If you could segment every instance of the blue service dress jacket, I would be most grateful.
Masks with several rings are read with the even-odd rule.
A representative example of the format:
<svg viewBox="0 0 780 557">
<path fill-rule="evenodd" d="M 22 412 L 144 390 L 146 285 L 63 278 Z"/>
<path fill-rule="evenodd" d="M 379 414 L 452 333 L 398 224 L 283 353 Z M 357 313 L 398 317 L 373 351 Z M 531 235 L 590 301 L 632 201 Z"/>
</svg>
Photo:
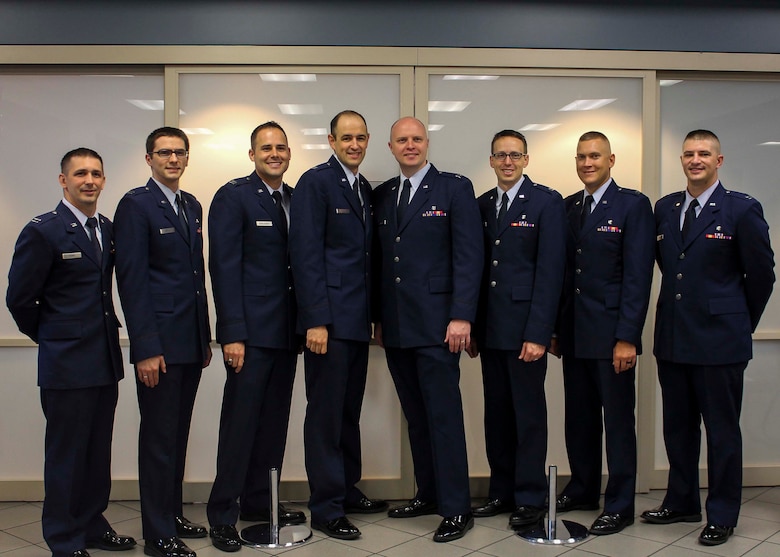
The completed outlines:
<svg viewBox="0 0 780 557">
<path fill-rule="evenodd" d="M 35 217 L 22 231 L 17 242 L 9 274 L 9 284 L 6 301 L 10 311 L 21 331 L 39 344 L 38 359 L 38 385 L 44 389 L 73 389 L 109 385 L 120 380 L 124 376 L 118 334 L 119 323 L 112 302 L 112 277 L 115 253 L 112 222 L 98 213 L 104 253 L 100 261 L 78 218 L 61 202 L 54 211 Z"/>
<path fill-rule="evenodd" d="M 642 351 L 641 338 L 648 307 L 653 273 L 655 224 L 650 200 L 639 191 L 621 187 L 613 180 L 580 229 L 583 194 L 582 190 L 565 198 L 567 221 L 567 263 L 558 330 L 560 347 L 564 355 L 584 359 L 613 359 L 613 347 L 619 339 L 635 345 L 639 355 Z"/>
<path fill-rule="evenodd" d="M 254 172 L 248 176 L 230 181 L 217 191 L 209 212 L 209 267 L 212 283 L 217 320 L 216 327 L 217 343 L 224 344 L 240 341 L 252 346 L 267 348 L 295 350 L 299 343 L 295 334 L 296 308 L 288 250 L 288 232 L 286 224 L 282 222 L 276 205 L 260 177 Z M 294 190 L 284 183 L 283 188 L 289 198 Z"/>
<path fill-rule="evenodd" d="M 443 345 L 448 324 L 453 319 L 475 322 L 483 258 L 480 217 L 471 182 L 466 178 L 452 173 L 440 172 L 432 164 L 405 210 L 403 222 L 396 222 L 397 201 L 400 178 L 396 177 L 380 185 L 374 193 L 377 256 L 375 278 L 378 285 L 375 321 L 381 322 L 384 346 L 396 348 L 408 348 Z"/>
<path fill-rule="evenodd" d="M 749 195 L 726 189 L 719 184 L 693 224 L 684 243 L 680 228 L 680 212 L 685 199 L 685 192 L 677 192 L 661 198 L 655 206 L 656 232 L 656 257 L 663 276 L 656 314 L 654 353 L 658 359 L 678 363 L 700 365 L 722 365 L 749 361 L 752 357 L 752 333 L 755 329 L 770 297 L 775 279 L 773 253 L 770 245 L 768 229 L 760 203 Z"/>
<path fill-rule="evenodd" d="M 501 224 L 497 224 L 496 203 L 497 190 L 493 188 L 478 198 L 482 221 L 485 255 L 477 333 L 478 347 L 490 349 L 520 351 L 525 340 L 548 347 L 554 328 L 563 280 L 565 233 L 563 201 L 559 193 L 524 176 L 524 181 Z"/>
<path fill-rule="evenodd" d="M 130 339 L 130 361 L 135 363 L 154 356 L 163 355 L 167 364 L 192 364 L 206 361 L 210 339 L 210 333 L 205 284 L 202 238 L 202 207 L 192 194 L 181 192 L 189 220 L 189 233 L 183 229 L 178 216 L 157 184 L 151 178 L 147 184 L 129 191 L 119 202 L 115 216 L 117 281 Z"/>
<path fill-rule="evenodd" d="M 370 293 L 371 247 L 373 230 L 370 185 L 364 177 L 360 175 L 361 202 L 354 193 L 344 171 L 336 157 L 332 156 L 328 161 L 309 170 L 301 176 L 295 188 L 292 202 L 289 244 L 291 261 L 298 303 L 298 332 L 304 335 L 309 328 L 326 325 L 332 338 L 365 342 L 371 339 Z"/>
</svg>

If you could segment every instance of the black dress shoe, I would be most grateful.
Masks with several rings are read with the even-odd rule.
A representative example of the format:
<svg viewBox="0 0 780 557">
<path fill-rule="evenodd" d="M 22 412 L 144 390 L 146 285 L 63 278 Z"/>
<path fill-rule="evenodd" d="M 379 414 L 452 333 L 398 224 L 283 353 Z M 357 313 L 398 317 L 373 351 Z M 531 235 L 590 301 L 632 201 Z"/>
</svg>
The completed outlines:
<svg viewBox="0 0 780 557">
<path fill-rule="evenodd" d="M 306 517 L 303 512 L 295 510 L 289 510 L 280 503 L 279 506 L 279 522 L 280 526 L 302 524 L 306 522 Z M 250 522 L 270 522 L 270 509 L 264 509 L 256 512 L 241 510 L 239 518 L 243 521 Z"/>
<path fill-rule="evenodd" d="M 144 553 L 152 557 L 196 557 L 196 553 L 188 547 L 177 537 L 154 540 L 145 540 Z"/>
<path fill-rule="evenodd" d="M 240 550 L 243 544 L 241 539 L 234 525 L 219 525 L 211 528 L 209 535 L 211 537 L 213 546 L 222 551 L 229 552 L 234 552 Z"/>
<path fill-rule="evenodd" d="M 85 550 L 79 550 L 72 552 L 69 557 L 90 557 L 90 554 Z"/>
<path fill-rule="evenodd" d="M 397 506 L 392 508 L 388 511 L 388 516 L 391 518 L 407 518 L 434 514 L 438 513 L 437 503 L 433 502 L 426 502 L 416 498 L 414 498 L 404 505 Z"/>
<path fill-rule="evenodd" d="M 590 503 L 578 501 L 567 495 L 559 495 L 556 501 L 556 508 L 557 512 L 565 512 L 577 510 L 596 510 L 600 508 L 598 502 L 594 503 Z"/>
<path fill-rule="evenodd" d="M 191 522 L 186 518 L 182 516 L 176 516 L 175 521 L 176 530 L 178 538 L 186 538 L 190 539 L 206 537 L 208 533 L 205 527 Z"/>
<path fill-rule="evenodd" d="M 658 507 L 660 508 L 644 511 L 641 515 L 642 519 L 649 523 L 656 524 L 670 524 L 680 522 L 700 522 L 702 518 L 701 512 L 690 512 L 676 511 L 663 507 Z"/>
<path fill-rule="evenodd" d="M 93 548 L 110 551 L 116 551 L 129 550 L 137 544 L 133 537 L 118 535 L 113 529 L 109 529 L 97 538 L 88 538 L 86 541 L 87 548 Z"/>
<path fill-rule="evenodd" d="M 446 517 L 442 520 L 433 537 L 433 542 L 449 542 L 463 537 L 467 531 L 474 526 L 473 513 Z"/>
<path fill-rule="evenodd" d="M 634 516 L 624 513 L 612 513 L 604 512 L 596 519 L 588 531 L 594 535 L 606 535 L 618 533 L 630 525 L 634 524 Z"/>
<path fill-rule="evenodd" d="M 388 509 L 388 503 L 383 500 L 371 500 L 364 496 L 359 501 L 351 503 L 344 503 L 344 510 L 346 514 L 369 514 L 382 512 Z"/>
<path fill-rule="evenodd" d="M 509 526 L 513 528 L 536 524 L 544 518 L 545 514 L 545 509 L 532 506 L 518 506 L 511 515 L 509 521 Z"/>
<path fill-rule="evenodd" d="M 515 507 L 513 501 L 510 501 L 498 499 L 489 499 L 484 505 L 471 508 L 474 517 L 491 517 L 496 515 L 513 511 Z"/>
<path fill-rule="evenodd" d="M 358 528 L 351 523 L 346 516 L 343 516 L 330 521 L 321 523 L 312 521 L 312 528 L 320 531 L 331 537 L 344 540 L 353 540 L 359 538 L 361 534 Z"/>
<path fill-rule="evenodd" d="M 708 523 L 702 531 L 698 539 L 700 544 L 710 546 L 720 545 L 726 542 L 731 535 L 733 535 L 733 527 L 720 526 L 714 524 Z"/>
</svg>

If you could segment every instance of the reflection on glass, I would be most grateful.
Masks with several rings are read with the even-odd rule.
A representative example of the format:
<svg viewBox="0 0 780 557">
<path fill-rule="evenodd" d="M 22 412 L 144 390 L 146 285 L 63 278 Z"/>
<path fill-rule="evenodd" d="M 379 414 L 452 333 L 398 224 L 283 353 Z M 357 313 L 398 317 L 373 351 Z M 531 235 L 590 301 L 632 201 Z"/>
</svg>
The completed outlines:
<svg viewBox="0 0 780 557">
<path fill-rule="evenodd" d="M 610 138 L 616 159 L 613 175 L 619 184 L 641 190 L 641 80 L 633 78 L 542 77 L 536 76 L 502 76 L 497 80 L 453 80 L 441 75 L 432 75 L 429 79 L 430 105 L 456 100 L 469 104 L 460 112 L 435 112 L 429 109 L 430 157 L 438 168 L 464 174 L 472 179 L 478 194 L 495 186 L 495 175 L 489 166 L 490 142 L 494 133 L 503 129 L 521 130 L 528 140 L 529 165 L 526 172 L 535 181 L 557 189 L 565 196 L 583 187 L 576 176 L 574 157 L 577 140 L 582 133 L 592 130 L 602 131 Z M 579 99 L 597 99 L 608 102 L 595 110 L 560 112 L 561 108 Z"/>
</svg>

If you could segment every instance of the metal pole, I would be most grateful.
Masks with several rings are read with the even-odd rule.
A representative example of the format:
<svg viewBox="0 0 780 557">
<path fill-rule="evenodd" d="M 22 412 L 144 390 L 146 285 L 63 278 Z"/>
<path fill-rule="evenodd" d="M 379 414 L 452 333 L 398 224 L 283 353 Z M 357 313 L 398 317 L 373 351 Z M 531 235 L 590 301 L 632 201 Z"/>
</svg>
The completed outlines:
<svg viewBox="0 0 780 557">
<path fill-rule="evenodd" d="M 270 530 L 270 543 L 275 545 L 278 544 L 279 538 L 279 495 L 278 491 L 279 487 L 279 480 L 278 469 L 272 467 L 269 471 L 270 501 L 270 511 L 269 516 L 271 517 Z"/>
</svg>

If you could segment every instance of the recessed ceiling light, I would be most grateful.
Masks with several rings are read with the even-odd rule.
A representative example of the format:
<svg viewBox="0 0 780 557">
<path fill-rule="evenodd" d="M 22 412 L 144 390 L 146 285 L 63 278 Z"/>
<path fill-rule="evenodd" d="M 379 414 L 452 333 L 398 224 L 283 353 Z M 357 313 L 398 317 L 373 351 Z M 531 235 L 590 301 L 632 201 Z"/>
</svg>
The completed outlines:
<svg viewBox="0 0 780 557">
<path fill-rule="evenodd" d="M 440 124 L 429 124 L 428 127 L 428 131 L 440 131 L 442 128 L 443 130 L 444 125 Z"/>
<path fill-rule="evenodd" d="M 775 146 L 780 145 L 780 141 L 767 141 L 759 144 L 760 145 L 764 145 Z"/>
<path fill-rule="evenodd" d="M 180 128 L 188 135 L 213 135 L 214 133 L 213 131 L 207 128 Z"/>
<path fill-rule="evenodd" d="M 529 124 L 519 129 L 519 131 L 547 131 L 554 128 L 559 126 L 559 123 L 545 123 L 547 124 L 541 123 L 543 124 Z"/>
<path fill-rule="evenodd" d="M 317 82 L 316 74 L 258 74 L 264 82 Z"/>
<path fill-rule="evenodd" d="M 328 135 L 328 130 L 325 128 L 306 128 L 301 130 L 302 134 L 305 136 L 315 136 Z"/>
<path fill-rule="evenodd" d="M 126 101 L 135 106 L 143 110 L 156 111 L 164 111 L 164 100 L 154 100 L 132 99 L 126 99 Z M 179 115 L 185 115 L 186 113 L 180 109 L 179 111 Z"/>
<path fill-rule="evenodd" d="M 154 100 L 132 99 L 126 99 L 129 103 L 143 110 L 156 111 L 162 111 L 164 108 L 164 100 Z"/>
<path fill-rule="evenodd" d="M 330 148 L 330 144 L 304 144 L 300 147 L 305 150 L 325 150 Z"/>
<path fill-rule="evenodd" d="M 471 103 L 470 101 L 429 101 L 428 106 L 429 112 L 460 112 L 466 109 Z"/>
<path fill-rule="evenodd" d="M 499 76 L 495 75 L 444 75 L 442 80 L 458 80 L 471 81 L 469 80 L 478 81 L 493 81 L 499 79 Z"/>
<path fill-rule="evenodd" d="M 323 113 L 323 106 L 319 104 L 279 104 L 278 106 L 283 115 L 317 115 Z"/>
<path fill-rule="evenodd" d="M 674 85 L 682 82 L 684 80 L 682 80 L 661 79 L 659 83 L 661 87 L 665 87 Z"/>
<path fill-rule="evenodd" d="M 610 98 L 606 99 L 579 99 L 559 109 L 559 111 L 585 111 L 598 109 L 618 100 L 614 98 Z"/>
</svg>

